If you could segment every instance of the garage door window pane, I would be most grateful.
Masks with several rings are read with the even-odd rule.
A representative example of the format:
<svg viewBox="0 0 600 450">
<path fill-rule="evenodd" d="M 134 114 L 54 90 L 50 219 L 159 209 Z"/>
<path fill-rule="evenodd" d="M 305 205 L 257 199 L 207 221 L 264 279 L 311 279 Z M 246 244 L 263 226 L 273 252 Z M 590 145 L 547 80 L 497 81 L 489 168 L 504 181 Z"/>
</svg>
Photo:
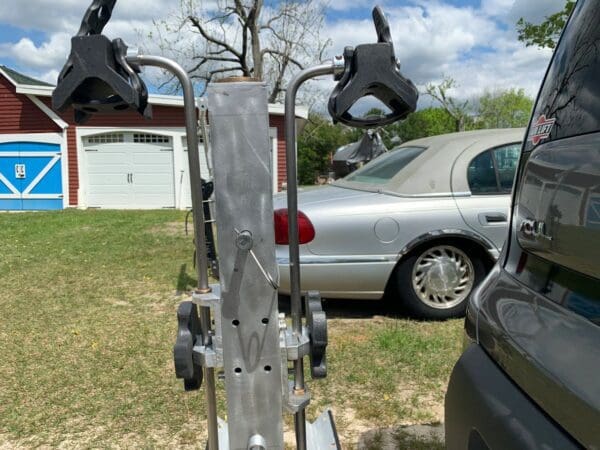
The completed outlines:
<svg viewBox="0 0 600 450">
<path fill-rule="evenodd" d="M 166 143 L 166 144 L 170 143 L 170 139 L 168 136 L 164 136 L 152 134 L 139 134 L 135 133 L 133 139 L 134 143 Z"/>
<path fill-rule="evenodd" d="M 93 136 L 89 136 L 87 139 L 88 143 L 93 144 L 116 143 L 124 143 L 124 133 L 108 133 L 106 134 L 97 135 Z"/>
<path fill-rule="evenodd" d="M 499 190 L 496 177 L 496 172 L 494 167 L 494 163 L 492 158 L 491 151 L 486 151 L 473 159 L 469 165 L 467 176 L 470 189 L 472 194 L 489 194 L 498 193 Z"/>
</svg>

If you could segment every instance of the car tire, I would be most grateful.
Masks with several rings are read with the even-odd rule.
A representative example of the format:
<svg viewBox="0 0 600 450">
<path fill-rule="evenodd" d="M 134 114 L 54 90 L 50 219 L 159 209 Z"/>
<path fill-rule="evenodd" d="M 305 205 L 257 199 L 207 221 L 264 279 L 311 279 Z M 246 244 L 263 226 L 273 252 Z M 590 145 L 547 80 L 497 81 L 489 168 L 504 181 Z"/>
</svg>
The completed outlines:
<svg viewBox="0 0 600 450">
<path fill-rule="evenodd" d="M 474 288 L 482 281 L 486 274 L 486 269 L 480 253 L 475 247 L 459 246 L 453 243 L 438 243 L 422 247 L 408 255 L 396 268 L 395 277 L 396 291 L 408 313 L 415 318 L 441 320 L 464 315 L 469 298 Z"/>
</svg>

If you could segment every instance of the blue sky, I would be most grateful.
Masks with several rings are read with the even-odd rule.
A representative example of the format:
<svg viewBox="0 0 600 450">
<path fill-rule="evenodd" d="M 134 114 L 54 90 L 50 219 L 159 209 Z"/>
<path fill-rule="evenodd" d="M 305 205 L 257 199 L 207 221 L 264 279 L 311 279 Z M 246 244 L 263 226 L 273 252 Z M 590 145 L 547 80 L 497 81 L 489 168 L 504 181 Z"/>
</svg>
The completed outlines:
<svg viewBox="0 0 600 450">
<path fill-rule="evenodd" d="M 461 98 L 473 98 L 488 90 L 494 91 L 509 88 L 523 88 L 531 97 L 535 94 L 550 56 L 550 51 L 525 46 L 517 41 L 515 24 L 520 16 L 535 22 L 562 8 L 565 0 L 382 0 L 378 2 L 385 10 L 391 25 L 395 48 L 402 65 L 402 71 L 422 89 L 427 83 L 440 81 L 445 75 L 454 78 L 459 85 L 452 94 Z M 69 39 L 78 29 L 81 17 L 89 2 L 82 0 L 1 0 L 0 5 L 0 63 L 32 76 L 51 82 L 55 81 L 69 51 Z M 364 0 L 340 0 L 328 2 L 323 36 L 332 40 L 329 54 L 340 54 L 346 45 L 355 45 L 376 40 L 371 18 L 371 10 L 376 3 Z M 179 0 L 118 0 L 113 17 L 105 33 L 111 37 L 122 37 L 128 43 L 150 49 L 157 45 L 146 37 L 154 28 L 153 22 L 175 13 Z M 323 82 L 322 87 L 327 90 L 331 83 Z M 208 0 L 203 3 L 208 6 L 216 0 Z"/>
</svg>

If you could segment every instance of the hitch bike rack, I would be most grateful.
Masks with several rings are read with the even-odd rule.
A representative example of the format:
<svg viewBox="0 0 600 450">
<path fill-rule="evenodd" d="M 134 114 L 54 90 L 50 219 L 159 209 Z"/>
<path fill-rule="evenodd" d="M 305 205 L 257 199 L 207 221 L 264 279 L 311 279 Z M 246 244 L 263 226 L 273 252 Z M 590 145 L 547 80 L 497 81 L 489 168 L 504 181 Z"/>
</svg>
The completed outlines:
<svg viewBox="0 0 600 450">
<path fill-rule="evenodd" d="M 139 75 L 141 66 L 156 66 L 171 72 L 178 78 L 183 90 L 190 176 L 198 284 L 189 301 L 182 302 L 177 311 L 178 329 L 173 353 L 176 376 L 183 380 L 185 390 L 199 389 L 203 383 L 207 398 L 208 450 L 254 450 L 283 449 L 283 413 L 294 414 L 296 446 L 299 450 L 332 450 L 340 447 L 331 411 L 327 410 L 313 423 L 307 423 L 305 410 L 311 398 L 304 376 L 304 357 L 309 356 L 312 378 L 326 377 L 327 322 L 318 291 L 305 293 L 306 320 L 303 319 L 299 261 L 295 107 L 297 91 L 304 82 L 317 76 L 332 75 L 338 83 L 329 100 L 329 110 L 334 120 L 356 127 L 376 127 L 398 120 L 415 110 L 418 93 L 411 81 L 401 76 L 391 40 L 388 22 L 378 6 L 372 12 L 379 42 L 345 49 L 344 56 L 300 72 L 288 84 L 285 101 L 289 257 L 291 289 L 291 327 L 278 309 L 278 268 L 275 256 L 274 217 L 267 95 L 266 84 L 260 81 L 226 80 L 209 84 L 207 106 L 210 123 L 210 139 L 215 201 L 214 209 L 218 241 L 219 283 L 209 285 L 204 199 L 198 152 L 198 112 L 190 77 L 180 65 L 163 57 L 144 55 L 129 51 L 121 39 L 110 40 L 101 33 L 111 16 L 117 0 L 95 0 L 86 12 L 79 33 L 72 38 L 71 54 L 60 75 L 53 97 L 53 108 L 63 111 L 70 106 L 74 109 L 76 122 L 81 123 L 92 115 L 132 109 L 147 117 L 151 115 L 147 89 Z M 368 95 L 376 97 L 391 110 L 385 117 L 354 117 L 350 110 L 359 99 Z M 218 418 L 215 379 L 216 370 L 222 371 L 227 399 L 227 423 Z M 205 123 L 201 121 L 204 139 L 208 140 Z"/>
</svg>

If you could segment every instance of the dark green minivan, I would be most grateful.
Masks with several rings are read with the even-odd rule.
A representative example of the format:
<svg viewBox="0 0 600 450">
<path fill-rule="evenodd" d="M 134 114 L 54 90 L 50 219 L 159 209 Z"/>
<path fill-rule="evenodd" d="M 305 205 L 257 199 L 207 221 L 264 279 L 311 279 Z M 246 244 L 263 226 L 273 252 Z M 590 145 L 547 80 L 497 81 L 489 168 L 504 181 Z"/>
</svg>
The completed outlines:
<svg viewBox="0 0 600 450">
<path fill-rule="evenodd" d="M 497 265 L 473 294 L 467 310 L 465 350 L 452 373 L 446 397 L 445 417 L 447 449 L 545 449 L 600 448 L 600 0 L 579 0 L 562 35 L 543 82 L 525 139 L 513 194 L 510 234 Z"/>
</svg>

